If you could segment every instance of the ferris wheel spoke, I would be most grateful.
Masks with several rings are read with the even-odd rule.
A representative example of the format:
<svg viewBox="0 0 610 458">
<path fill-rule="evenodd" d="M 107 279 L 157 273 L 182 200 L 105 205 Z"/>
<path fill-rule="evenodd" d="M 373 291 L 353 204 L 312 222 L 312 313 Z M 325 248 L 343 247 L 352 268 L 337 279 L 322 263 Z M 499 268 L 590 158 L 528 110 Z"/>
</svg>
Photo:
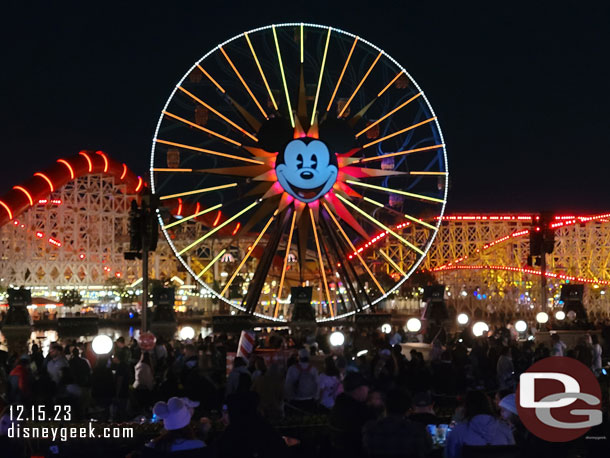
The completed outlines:
<svg viewBox="0 0 610 458">
<path fill-rule="evenodd" d="M 385 294 L 385 291 L 373 274 L 369 267 L 359 253 L 339 223 L 335 216 L 331 210 L 324 201 L 322 204 L 340 233 L 352 251 L 357 257 L 361 263 L 365 270 L 382 293 Z"/>
<path fill-rule="evenodd" d="M 316 91 L 316 95 L 315 95 L 311 118 L 310 125 L 314 125 L 319 97 L 322 79 L 323 77 L 325 66 L 328 50 L 332 29 L 328 27 L 328 31 L 321 65 L 320 70 Z"/>
<path fill-rule="evenodd" d="M 276 298 L 276 305 L 274 311 L 274 318 L 277 318 L 279 302 L 283 291 L 283 286 L 285 279 L 290 251 L 293 234 L 295 225 L 296 217 L 296 213 L 297 212 L 293 211 L 291 224 L 286 244 L 286 248 L 281 275 Z"/>
<path fill-rule="evenodd" d="M 162 227 L 163 230 L 176 226 L 192 219 L 203 215 L 222 207 L 222 204 L 218 204 L 198 212 L 196 212 L 191 215 L 184 217 Z"/>
<path fill-rule="evenodd" d="M 268 119 L 269 117 L 248 85 L 237 68 L 232 61 L 222 46 L 218 47 L 231 67 L 246 90 L 250 96 L 265 119 Z"/>
<path fill-rule="evenodd" d="M 330 111 L 333 102 L 344 75 L 349 63 L 359 38 L 356 36 L 353 43 L 344 65 L 330 100 L 327 106 L 326 111 Z"/>
<path fill-rule="evenodd" d="M 314 218 L 313 210 L 309 207 L 310 216 L 316 248 L 317 255 L 320 268 L 320 271 L 326 296 L 327 302 L 331 317 L 334 317 L 334 312 L 331 301 L 330 297 L 330 293 L 327 280 L 326 275 L 324 264 L 321 253 L 320 244 L 317 232 L 315 219 Z"/>
<path fill-rule="evenodd" d="M 267 80 L 260 63 L 256 53 L 253 46 L 247 33 L 243 33 L 248 45 L 254 59 L 267 91 L 271 101 L 275 110 L 278 111 L 278 106 L 276 102 Z"/>
<path fill-rule="evenodd" d="M 200 64 L 197 64 L 198 69 L 220 90 L 223 94 L 227 92 L 225 90 Z"/>
<path fill-rule="evenodd" d="M 215 191 L 235 187 L 239 185 L 236 183 L 230 183 L 228 184 L 222 185 L 205 188 L 198 189 L 184 192 L 175 194 L 160 196 L 159 198 L 161 201 L 179 197 L 184 197 L 184 196 L 197 194 Z"/>
<path fill-rule="evenodd" d="M 364 149 L 370 146 L 374 145 L 383 141 L 401 134 L 416 128 L 434 121 L 438 118 L 433 117 L 426 120 L 413 125 L 383 137 L 375 140 L 366 144 L 362 148 Z"/>
<path fill-rule="evenodd" d="M 362 158 L 356 159 L 355 163 L 362 163 L 374 161 L 381 160 L 392 157 L 412 154 L 417 152 L 428 151 L 442 148 L 446 145 L 442 144 L 438 144 L 432 146 L 424 147 L 408 150 L 385 154 L 381 155 Z"/>
<path fill-rule="evenodd" d="M 156 138 L 155 142 L 167 145 L 190 150 L 210 155 L 222 157 L 235 160 L 262 165 L 266 162 L 259 159 L 246 158 L 245 157 L 233 155 L 216 151 L 189 145 L 163 140 Z M 194 170 L 193 168 L 188 170 Z"/>
<path fill-rule="evenodd" d="M 248 249 L 245 255 L 238 266 L 235 270 L 230 278 L 227 282 L 220 294 L 222 297 L 226 293 L 233 281 L 239 273 L 242 268 L 254 250 L 277 215 L 277 210 L 268 221 L 257 237 L 253 243 Z"/>
<path fill-rule="evenodd" d="M 259 199 L 242 210 L 211 230 L 201 237 L 178 252 L 178 255 L 182 255 L 193 248 L 230 223 L 254 207 L 259 204 Z"/>
<path fill-rule="evenodd" d="M 365 74 L 348 100 L 342 109 L 337 118 L 341 118 L 360 89 L 379 60 L 382 55 L 382 52 L 379 53 Z"/>
<path fill-rule="evenodd" d="M 393 268 L 403 276 L 405 276 L 406 275 L 404 271 L 392 260 L 392 258 L 381 249 L 377 250 L 388 262 Z"/>
<path fill-rule="evenodd" d="M 253 140 L 253 141 L 258 142 L 257 137 L 246 130 L 215 109 L 206 103 L 181 86 L 178 86 L 177 88 L 192 99 L 215 114 L 217 116 L 222 119 L 236 129 Z"/>
<path fill-rule="evenodd" d="M 202 270 L 197 274 L 196 278 L 199 279 L 203 275 L 225 254 L 227 250 L 226 249 L 222 249 Z"/>
<path fill-rule="evenodd" d="M 353 209 L 382 229 L 383 229 L 392 235 L 401 242 L 408 247 L 419 254 L 423 256 L 424 252 L 414 245 L 409 242 L 401 236 L 385 225 L 364 211 L 342 196 L 337 193 L 337 197 Z"/>
<path fill-rule="evenodd" d="M 374 185 L 367 183 L 351 180 L 347 180 L 345 182 L 355 186 L 359 186 L 376 190 L 386 192 L 402 195 L 408 197 L 422 200 L 431 202 L 444 204 L 446 202 L 442 199 L 435 198 L 420 194 L 413 193 L 395 189 Z"/>
<path fill-rule="evenodd" d="M 192 127 L 202 131 L 210 135 L 214 136 L 239 147 L 243 145 L 237 141 L 216 132 L 201 126 L 171 113 L 163 110 L 163 114 L 171 118 L 181 122 Z"/>
<path fill-rule="evenodd" d="M 389 112 L 377 120 L 372 123 L 368 125 L 362 130 L 355 135 L 358 137 L 390 116 L 401 109 L 409 104 L 423 94 L 420 92 Z"/>
<path fill-rule="evenodd" d="M 291 125 L 294 129 L 295 125 L 294 115 L 292 109 L 291 102 L 288 89 L 282 60 L 281 53 L 276 31 L 275 26 L 272 26 L 273 34 L 277 56 L 281 74 L 284 89 Z"/>
<path fill-rule="evenodd" d="M 436 232 L 438 230 L 437 227 L 425 222 L 425 221 L 416 218 L 410 215 L 404 213 L 404 217 L 411 221 L 421 225 L 430 229 Z"/>
</svg>

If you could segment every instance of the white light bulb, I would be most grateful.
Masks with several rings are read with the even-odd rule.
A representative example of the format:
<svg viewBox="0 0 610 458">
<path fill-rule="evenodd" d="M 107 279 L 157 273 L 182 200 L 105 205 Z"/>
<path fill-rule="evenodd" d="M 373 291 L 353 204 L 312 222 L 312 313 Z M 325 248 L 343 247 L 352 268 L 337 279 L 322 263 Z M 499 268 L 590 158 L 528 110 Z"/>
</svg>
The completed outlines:
<svg viewBox="0 0 610 458">
<path fill-rule="evenodd" d="M 566 317 L 566 315 L 564 311 L 560 310 L 556 312 L 555 317 L 558 320 L 564 320 Z"/>
<path fill-rule="evenodd" d="M 411 318 L 407 321 L 406 326 L 408 331 L 411 332 L 417 332 L 421 330 L 422 325 L 421 321 L 417 318 Z"/>
<path fill-rule="evenodd" d="M 473 333 L 476 337 L 480 337 L 481 336 L 485 333 L 489 331 L 489 329 L 488 325 L 484 322 L 478 322 L 473 325 L 472 329 Z"/>
<path fill-rule="evenodd" d="M 333 346 L 340 346 L 344 344 L 345 338 L 344 334 L 339 331 L 332 332 L 329 338 L 330 344 Z"/>
<path fill-rule="evenodd" d="M 182 327 L 179 333 L 180 338 L 183 340 L 193 339 L 195 335 L 195 332 L 193 328 L 189 326 Z"/>
<path fill-rule="evenodd" d="M 519 332 L 525 332 L 527 329 L 527 324 L 525 321 L 521 320 L 520 320 L 516 322 L 514 328 Z"/>
<path fill-rule="evenodd" d="M 469 319 L 468 315 L 464 313 L 460 313 L 457 317 L 457 320 L 459 324 L 464 325 L 468 323 Z"/>
<path fill-rule="evenodd" d="M 386 323 L 381 326 L 381 331 L 386 334 L 389 334 L 391 331 L 391 325 L 387 323 Z"/>
<path fill-rule="evenodd" d="M 93 340 L 91 345 L 94 352 L 98 355 L 104 355 L 109 354 L 113 347 L 113 341 L 109 336 L 105 335 L 97 335 Z"/>
<path fill-rule="evenodd" d="M 536 321 L 541 324 L 547 323 L 549 319 L 549 317 L 547 313 L 543 312 L 539 312 L 536 316 Z"/>
</svg>

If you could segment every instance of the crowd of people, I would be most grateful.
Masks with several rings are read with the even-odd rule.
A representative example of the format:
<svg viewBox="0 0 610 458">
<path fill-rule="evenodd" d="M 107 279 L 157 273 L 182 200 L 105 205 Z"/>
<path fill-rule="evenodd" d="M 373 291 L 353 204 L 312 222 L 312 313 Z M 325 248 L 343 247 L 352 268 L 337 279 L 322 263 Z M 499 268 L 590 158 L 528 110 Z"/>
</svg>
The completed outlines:
<svg viewBox="0 0 610 458">
<path fill-rule="evenodd" d="M 347 341 L 340 349 L 329 346 L 329 330 L 319 329 L 315 334 L 298 336 L 272 331 L 257 334 L 257 350 L 249 358 L 235 357 L 239 335 L 216 334 L 190 341 L 157 339 L 153 350 L 143 351 L 136 340 L 116 339 L 110 355 L 96 355 L 88 342 L 72 340 L 52 343 L 46 356 L 34 342 L 26 355 L 0 353 L 0 383 L 3 393 L 0 410 L 11 404 L 70 404 L 75 421 L 163 421 L 163 433 L 133 452 L 132 456 L 163 456 L 175 453 L 220 457 L 285 456 L 306 446 L 320 456 L 431 456 L 462 457 L 470 446 L 501 446 L 521 457 L 549 453 L 553 445 L 536 439 L 519 421 L 514 395 L 519 375 L 538 360 L 554 355 L 576 358 L 602 378 L 602 344 L 595 334 L 585 336 L 571 349 L 556 334 L 549 346 L 530 340 L 520 342 L 503 326 L 484 337 L 457 335 L 444 343 L 433 341 L 428 358 L 414 348 L 406 354 L 400 344 L 408 337 L 397 327 L 388 334 L 372 329 L 345 331 Z M 283 437 L 277 426 L 293 417 L 312 417 L 324 428 L 315 444 L 303 444 L 298 437 Z"/>
</svg>

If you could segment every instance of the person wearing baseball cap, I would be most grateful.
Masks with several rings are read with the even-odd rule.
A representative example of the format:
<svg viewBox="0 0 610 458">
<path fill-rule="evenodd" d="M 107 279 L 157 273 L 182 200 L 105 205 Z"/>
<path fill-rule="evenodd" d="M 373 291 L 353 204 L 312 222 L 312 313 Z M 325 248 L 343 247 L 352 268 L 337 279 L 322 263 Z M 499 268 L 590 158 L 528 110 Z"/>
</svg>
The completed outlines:
<svg viewBox="0 0 610 458">
<path fill-rule="evenodd" d="M 441 423 L 434 410 L 434 404 L 430 392 L 426 391 L 427 392 L 417 392 L 413 397 L 412 413 L 408 416 L 410 420 L 424 425 L 433 424 L 435 425 Z"/>
<path fill-rule="evenodd" d="M 374 413 L 366 404 L 369 391 L 369 385 L 366 379 L 358 372 L 349 372 L 346 376 L 343 383 L 344 388 L 344 392 L 337 397 L 330 415 L 331 437 L 331 441 L 333 448 L 344 456 L 350 456 L 357 457 L 362 455 L 362 428 L 368 421 L 374 419 Z"/>
</svg>

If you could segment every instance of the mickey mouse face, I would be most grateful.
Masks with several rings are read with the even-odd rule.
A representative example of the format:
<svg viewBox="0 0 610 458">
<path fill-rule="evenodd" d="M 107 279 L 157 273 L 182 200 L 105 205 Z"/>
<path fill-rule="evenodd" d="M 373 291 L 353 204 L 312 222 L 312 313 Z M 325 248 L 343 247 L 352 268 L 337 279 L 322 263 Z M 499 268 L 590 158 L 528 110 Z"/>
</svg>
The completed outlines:
<svg viewBox="0 0 610 458">
<path fill-rule="evenodd" d="M 283 189 L 298 200 L 307 203 L 315 201 L 331 189 L 337 178 L 338 170 L 336 156 L 330 152 L 325 143 L 316 139 L 303 138 L 290 141 L 278 157 L 275 170 L 279 181 Z"/>
</svg>

